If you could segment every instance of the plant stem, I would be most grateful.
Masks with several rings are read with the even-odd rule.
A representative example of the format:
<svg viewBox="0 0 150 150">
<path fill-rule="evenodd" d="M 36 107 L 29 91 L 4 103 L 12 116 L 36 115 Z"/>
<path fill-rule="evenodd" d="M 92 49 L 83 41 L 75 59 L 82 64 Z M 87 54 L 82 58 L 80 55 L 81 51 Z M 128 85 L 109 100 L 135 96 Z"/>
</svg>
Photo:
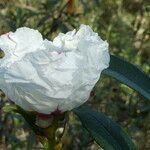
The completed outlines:
<svg viewBox="0 0 150 150">
<path fill-rule="evenodd" d="M 52 142 L 51 138 L 49 141 L 48 139 L 48 150 L 55 150 L 55 141 L 53 140 Z"/>
</svg>

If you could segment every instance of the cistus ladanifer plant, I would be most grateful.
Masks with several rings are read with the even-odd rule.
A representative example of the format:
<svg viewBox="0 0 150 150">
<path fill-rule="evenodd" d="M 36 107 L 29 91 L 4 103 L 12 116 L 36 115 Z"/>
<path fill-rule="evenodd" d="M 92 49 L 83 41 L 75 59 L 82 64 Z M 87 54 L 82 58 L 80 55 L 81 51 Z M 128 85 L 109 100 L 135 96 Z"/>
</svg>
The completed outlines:
<svg viewBox="0 0 150 150">
<path fill-rule="evenodd" d="M 92 90 L 99 79 L 101 74 L 108 75 L 117 79 L 123 83 L 134 89 L 146 98 L 150 100 L 150 78 L 143 72 L 133 65 L 115 56 L 109 54 L 108 45 L 107 41 L 103 41 L 97 33 L 93 32 L 89 26 L 85 25 L 81 25 L 78 31 L 74 30 L 66 33 L 67 34 L 60 33 L 52 42 L 47 39 L 43 39 L 42 35 L 36 30 L 25 27 L 19 28 L 14 32 L 10 32 L 0 36 L 0 49 L 4 52 L 4 56 L 0 60 L 0 89 L 2 89 L 11 101 L 15 103 L 13 106 L 5 107 L 4 110 L 12 110 L 22 115 L 25 119 L 33 131 L 40 137 L 42 143 L 50 150 L 62 149 L 63 146 L 61 142 L 67 131 L 66 127 L 69 113 L 72 112 L 79 117 L 82 124 L 101 147 L 107 150 L 135 150 L 136 148 L 127 133 L 116 123 L 111 119 L 102 113 L 94 111 L 90 107 L 83 105 L 88 99 Z M 57 136 L 56 132 L 60 125 L 64 126 L 61 135 Z"/>
</svg>

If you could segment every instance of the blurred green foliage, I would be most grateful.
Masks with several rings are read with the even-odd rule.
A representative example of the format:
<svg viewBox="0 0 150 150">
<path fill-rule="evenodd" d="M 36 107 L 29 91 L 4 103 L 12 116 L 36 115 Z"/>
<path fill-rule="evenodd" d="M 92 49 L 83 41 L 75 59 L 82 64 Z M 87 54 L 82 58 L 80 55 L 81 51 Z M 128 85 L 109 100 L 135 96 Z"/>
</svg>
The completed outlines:
<svg viewBox="0 0 150 150">
<path fill-rule="evenodd" d="M 18 27 L 27 26 L 38 30 L 42 33 L 44 38 L 52 39 L 60 32 L 66 32 L 75 28 L 78 28 L 82 23 L 90 25 L 95 32 L 98 32 L 101 37 L 109 42 L 110 52 L 115 55 L 120 56 L 138 66 L 150 76 L 150 0 L 101 0 L 44 0 L 0 0 L 0 35 L 11 31 L 15 31 Z M 88 104 L 95 109 L 103 112 L 111 117 L 122 125 L 128 132 L 139 149 L 144 150 L 150 150 L 150 104 L 143 99 L 140 95 L 131 89 L 124 85 L 119 83 L 115 80 L 107 77 L 102 76 L 100 81 L 95 87 L 91 98 L 89 99 Z M 0 149 L 10 149 L 14 150 L 25 149 L 42 149 L 42 146 L 28 127 L 21 116 L 12 112 L 7 113 L 3 112 L 2 107 L 10 102 L 5 95 L 1 91 L 0 108 Z M 93 141 L 88 133 L 82 128 L 80 123 L 75 119 L 74 115 L 70 115 L 70 126 L 68 135 L 64 142 L 64 149 L 71 150 L 99 150 L 100 148 Z"/>
</svg>

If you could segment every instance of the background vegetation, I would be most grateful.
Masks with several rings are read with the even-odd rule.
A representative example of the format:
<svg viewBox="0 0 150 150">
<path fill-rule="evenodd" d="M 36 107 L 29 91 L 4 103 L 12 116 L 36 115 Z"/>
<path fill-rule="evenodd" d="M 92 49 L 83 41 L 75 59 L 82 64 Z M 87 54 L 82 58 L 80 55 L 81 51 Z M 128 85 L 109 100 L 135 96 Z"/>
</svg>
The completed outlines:
<svg viewBox="0 0 150 150">
<path fill-rule="evenodd" d="M 25 26 L 37 29 L 42 33 L 44 38 L 52 39 L 60 32 L 66 32 L 75 28 L 78 28 L 82 23 L 90 25 L 95 32 L 98 32 L 101 37 L 109 42 L 110 52 L 127 60 L 138 66 L 150 76 L 150 0 L 79 0 L 0 0 L 0 34 L 15 30 L 20 27 Z M 126 86 L 108 77 L 102 77 L 100 82 L 95 87 L 88 102 L 88 104 L 95 109 L 103 112 L 108 115 L 123 126 L 132 138 L 140 150 L 150 150 L 150 103 L 144 101 L 144 98 L 137 93 Z M 2 106 L 9 104 L 10 102 L 2 91 L 1 93 L 0 106 L 0 149 L 10 149 L 14 150 L 27 149 L 42 149 L 42 145 L 36 139 L 34 134 L 28 127 L 21 116 L 12 112 L 6 113 L 2 110 Z M 90 136 L 81 126 L 80 122 L 76 119 L 74 115 L 70 116 L 69 132 L 67 138 L 63 141 L 64 145 L 64 150 L 99 150 L 100 148 L 93 141 Z"/>
</svg>

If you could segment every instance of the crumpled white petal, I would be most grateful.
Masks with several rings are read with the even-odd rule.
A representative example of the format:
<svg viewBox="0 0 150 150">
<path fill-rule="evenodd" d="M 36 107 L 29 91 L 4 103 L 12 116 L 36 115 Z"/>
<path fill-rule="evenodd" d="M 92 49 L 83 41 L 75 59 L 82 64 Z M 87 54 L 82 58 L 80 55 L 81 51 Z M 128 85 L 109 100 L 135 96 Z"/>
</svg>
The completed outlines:
<svg viewBox="0 0 150 150">
<path fill-rule="evenodd" d="M 7 66 L 11 65 L 14 61 L 18 61 L 24 57 L 24 55 L 28 53 L 33 52 L 41 48 L 42 48 L 43 40 L 42 35 L 36 30 L 31 29 L 26 27 L 23 27 L 18 29 L 17 28 L 16 32 L 10 32 L 1 36 L 0 37 L 0 48 L 4 51 L 6 56 L 5 56 L 3 60 L 4 64 L 3 65 L 2 60 L 0 66 L 4 65 Z"/>
<path fill-rule="evenodd" d="M 6 35 L 0 36 L 0 48 L 6 53 L 4 58 L 0 60 L 0 89 L 2 89 L 12 101 L 26 110 L 36 111 L 40 113 L 48 114 L 58 109 L 62 111 L 67 111 L 79 106 L 88 100 L 91 91 L 94 86 L 99 79 L 101 73 L 103 69 L 107 68 L 109 65 L 110 58 L 108 50 L 108 43 L 100 38 L 97 33 L 94 33 L 90 27 L 85 25 L 81 25 L 79 31 L 74 30 L 65 34 L 61 33 L 52 41 L 48 41 L 47 39 L 43 40 L 41 34 L 37 31 L 27 28 L 19 28 L 16 32 L 9 34 L 10 38 Z"/>
</svg>

